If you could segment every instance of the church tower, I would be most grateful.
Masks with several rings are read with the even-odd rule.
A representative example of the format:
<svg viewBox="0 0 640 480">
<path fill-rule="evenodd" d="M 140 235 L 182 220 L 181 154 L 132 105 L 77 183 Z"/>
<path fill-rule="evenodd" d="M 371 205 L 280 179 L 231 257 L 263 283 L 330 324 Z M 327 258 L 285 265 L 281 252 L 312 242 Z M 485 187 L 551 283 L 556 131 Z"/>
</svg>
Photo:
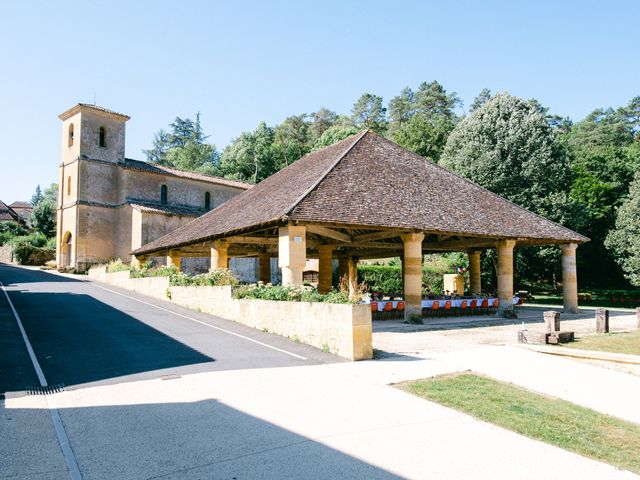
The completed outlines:
<svg viewBox="0 0 640 480">
<path fill-rule="evenodd" d="M 59 268 L 71 268 L 82 270 L 102 258 L 114 257 L 113 233 L 116 228 L 116 210 L 120 202 L 118 167 L 125 162 L 125 124 L 129 117 L 98 106 L 80 103 L 58 116 L 62 121 L 62 136 L 58 202 L 57 209 L 57 263 Z"/>
</svg>

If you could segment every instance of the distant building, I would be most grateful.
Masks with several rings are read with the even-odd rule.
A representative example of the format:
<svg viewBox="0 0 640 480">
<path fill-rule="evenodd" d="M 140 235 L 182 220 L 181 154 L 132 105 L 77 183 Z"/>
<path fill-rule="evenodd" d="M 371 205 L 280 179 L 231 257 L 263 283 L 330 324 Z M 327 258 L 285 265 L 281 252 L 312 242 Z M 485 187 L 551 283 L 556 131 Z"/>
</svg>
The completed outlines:
<svg viewBox="0 0 640 480">
<path fill-rule="evenodd" d="M 217 177 L 177 170 L 155 164 L 125 158 L 125 123 L 130 117 L 101 107 L 85 104 L 78 104 L 58 116 L 62 121 L 62 145 L 57 212 L 57 263 L 60 268 L 73 268 L 81 271 L 94 264 L 118 258 L 129 262 L 131 251 L 164 235 L 250 188 L 249 184 Z"/>
<path fill-rule="evenodd" d="M 9 205 L 10 209 L 11 208 L 27 223 L 29 222 L 29 218 L 32 211 L 33 207 L 30 202 L 22 201 L 16 201 Z"/>
<path fill-rule="evenodd" d="M 27 224 L 25 221 L 12 207 L 5 204 L 4 202 L 0 201 L 0 221 L 11 221 L 23 226 Z"/>
</svg>

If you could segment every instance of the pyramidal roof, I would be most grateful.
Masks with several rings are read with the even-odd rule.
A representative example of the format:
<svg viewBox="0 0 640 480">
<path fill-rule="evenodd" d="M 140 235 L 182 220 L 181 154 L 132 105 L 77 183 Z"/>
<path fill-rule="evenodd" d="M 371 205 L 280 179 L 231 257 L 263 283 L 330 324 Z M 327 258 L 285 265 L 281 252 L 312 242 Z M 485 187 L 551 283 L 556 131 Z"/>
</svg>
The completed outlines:
<svg viewBox="0 0 640 480">
<path fill-rule="evenodd" d="M 363 131 L 340 142 L 309 154 L 217 208 L 168 234 L 136 250 L 135 254 L 149 253 L 228 236 L 264 226 L 282 224 L 292 221 L 349 226 L 411 229 L 417 231 L 501 238 L 510 238 L 552 243 L 585 242 L 588 238 L 529 211 L 429 161 L 370 131 Z"/>
</svg>

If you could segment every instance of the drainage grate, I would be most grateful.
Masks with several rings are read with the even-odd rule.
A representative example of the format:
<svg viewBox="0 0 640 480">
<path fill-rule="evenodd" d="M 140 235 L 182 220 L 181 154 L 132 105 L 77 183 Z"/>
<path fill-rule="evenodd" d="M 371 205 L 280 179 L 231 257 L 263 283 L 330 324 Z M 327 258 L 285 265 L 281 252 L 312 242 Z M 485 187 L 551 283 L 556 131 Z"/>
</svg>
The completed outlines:
<svg viewBox="0 0 640 480">
<path fill-rule="evenodd" d="M 27 395 L 44 395 L 53 394 L 61 392 L 65 390 L 65 384 L 55 384 L 57 385 L 33 387 L 28 387 L 26 390 Z"/>
</svg>

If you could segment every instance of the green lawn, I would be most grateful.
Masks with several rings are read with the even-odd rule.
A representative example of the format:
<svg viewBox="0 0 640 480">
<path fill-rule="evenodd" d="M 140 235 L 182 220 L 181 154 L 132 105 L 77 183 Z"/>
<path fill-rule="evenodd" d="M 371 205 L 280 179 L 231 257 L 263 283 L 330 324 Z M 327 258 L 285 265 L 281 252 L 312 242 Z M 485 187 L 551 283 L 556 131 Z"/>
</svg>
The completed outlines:
<svg viewBox="0 0 640 480">
<path fill-rule="evenodd" d="M 461 411 L 480 419 L 521 434 L 636 473 L 640 473 L 640 425 L 614 418 L 563 400 L 550 398 L 521 388 L 472 373 L 463 373 L 454 375 L 438 377 L 399 384 L 398 387 L 418 396 Z"/>
<path fill-rule="evenodd" d="M 592 289 L 590 290 L 580 290 L 579 294 L 583 297 L 579 301 L 579 305 L 583 306 L 614 308 L 635 308 L 640 306 L 640 290 L 614 290 Z M 561 306 L 563 303 L 562 291 L 533 291 L 534 300 L 527 300 L 526 303 L 537 304 L 557 305 Z M 591 300 L 587 300 L 587 294 L 590 295 Z"/>
<path fill-rule="evenodd" d="M 640 329 L 630 332 L 613 333 L 602 335 L 596 335 L 581 337 L 574 342 L 562 345 L 566 347 L 588 350 L 637 355 L 640 355 Z"/>
</svg>

